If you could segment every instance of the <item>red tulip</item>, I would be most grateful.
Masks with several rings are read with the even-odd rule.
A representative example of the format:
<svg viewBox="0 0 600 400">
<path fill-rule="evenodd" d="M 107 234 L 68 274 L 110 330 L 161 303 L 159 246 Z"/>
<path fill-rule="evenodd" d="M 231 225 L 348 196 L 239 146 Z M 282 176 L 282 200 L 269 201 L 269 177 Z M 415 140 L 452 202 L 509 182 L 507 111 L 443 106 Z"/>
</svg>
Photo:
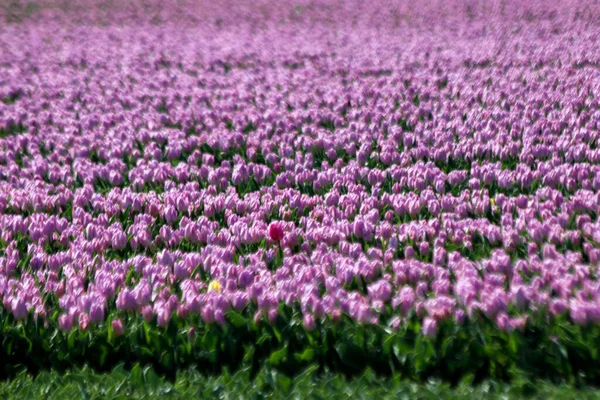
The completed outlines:
<svg viewBox="0 0 600 400">
<path fill-rule="evenodd" d="M 282 240 L 284 236 L 284 232 L 282 226 L 278 223 L 274 223 L 269 226 L 269 235 L 272 240 L 278 242 Z"/>
</svg>

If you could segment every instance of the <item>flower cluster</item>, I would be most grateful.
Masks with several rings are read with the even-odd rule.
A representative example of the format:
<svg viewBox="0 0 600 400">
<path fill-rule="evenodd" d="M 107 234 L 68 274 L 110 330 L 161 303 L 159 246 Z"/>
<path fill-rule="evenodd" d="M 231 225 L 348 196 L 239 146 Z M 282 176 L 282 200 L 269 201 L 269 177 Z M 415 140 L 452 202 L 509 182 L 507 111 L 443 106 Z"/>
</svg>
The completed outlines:
<svg viewBox="0 0 600 400">
<path fill-rule="evenodd" d="M 395 330 L 416 317 L 425 336 L 435 337 L 442 322 L 461 324 L 485 314 L 501 331 L 525 330 L 531 316 L 565 317 L 577 325 L 600 324 L 600 283 L 596 272 L 600 258 L 600 106 L 599 33 L 581 16 L 507 12 L 512 17 L 486 20 L 452 1 L 454 28 L 437 13 L 428 29 L 387 15 L 381 30 L 363 14 L 356 24 L 307 24 L 300 6 L 297 19 L 282 27 L 275 16 L 222 30 L 217 23 L 192 30 L 193 22 L 135 25 L 109 29 L 90 24 L 25 23 L 0 29 L 1 66 L 0 97 L 0 307 L 18 321 L 32 315 L 47 321 L 55 317 L 62 332 L 108 323 L 117 337 L 126 333 L 125 316 L 136 316 L 164 328 L 175 315 L 182 321 L 197 315 L 204 325 L 227 325 L 227 312 L 251 313 L 255 321 L 277 322 L 282 305 L 299 311 L 306 331 L 327 320 L 338 322 L 345 314 L 358 324 L 380 324 Z M 324 17 L 307 6 L 307 15 Z"/>
</svg>

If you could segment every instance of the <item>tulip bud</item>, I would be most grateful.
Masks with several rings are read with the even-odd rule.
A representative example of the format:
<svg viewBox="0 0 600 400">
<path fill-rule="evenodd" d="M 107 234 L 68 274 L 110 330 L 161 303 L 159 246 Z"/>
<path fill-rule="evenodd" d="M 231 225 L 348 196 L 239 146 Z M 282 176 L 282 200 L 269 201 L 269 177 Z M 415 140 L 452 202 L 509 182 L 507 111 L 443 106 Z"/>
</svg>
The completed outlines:
<svg viewBox="0 0 600 400">
<path fill-rule="evenodd" d="M 124 328 L 123 323 L 121 319 L 116 319 L 112 321 L 111 325 L 113 332 L 116 337 L 118 337 L 124 334 Z"/>
<path fill-rule="evenodd" d="M 303 318 L 303 324 L 304 328 L 308 331 L 312 331 L 316 328 L 316 324 L 314 318 L 311 314 L 305 314 Z"/>
<path fill-rule="evenodd" d="M 425 337 L 432 338 L 436 336 L 437 334 L 437 321 L 431 318 L 427 317 L 423 319 L 422 331 Z"/>
</svg>

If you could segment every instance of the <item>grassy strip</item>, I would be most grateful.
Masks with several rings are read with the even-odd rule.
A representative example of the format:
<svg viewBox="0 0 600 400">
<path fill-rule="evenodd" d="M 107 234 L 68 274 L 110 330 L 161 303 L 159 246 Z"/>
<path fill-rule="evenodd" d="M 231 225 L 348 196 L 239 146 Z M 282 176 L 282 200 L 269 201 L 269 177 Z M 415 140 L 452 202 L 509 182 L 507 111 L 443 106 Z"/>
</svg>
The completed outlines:
<svg viewBox="0 0 600 400">
<path fill-rule="evenodd" d="M 180 371 L 174 380 L 169 380 L 156 374 L 152 369 L 136 366 L 129 371 L 120 366 L 109 372 L 100 374 L 85 368 L 61 373 L 53 372 L 43 372 L 34 377 L 23 372 L 11 380 L 0 383 L 0 399 L 98 399 L 197 398 L 252 399 L 274 398 L 353 399 L 395 398 L 400 399 L 439 399 L 443 398 L 462 399 L 538 398 L 551 399 L 600 399 L 600 392 L 590 387 L 577 388 L 569 385 L 556 385 L 543 381 L 524 381 L 509 384 L 488 380 L 476 386 L 464 381 L 455 387 L 436 381 L 420 384 L 401 379 L 397 376 L 387 379 L 377 377 L 373 372 L 367 371 L 361 376 L 348 380 L 341 375 L 329 373 L 317 374 L 314 368 L 309 368 L 292 380 L 282 374 L 264 369 L 252 380 L 249 370 L 241 370 L 232 375 L 226 372 L 216 376 L 203 375 L 195 370 Z"/>
</svg>

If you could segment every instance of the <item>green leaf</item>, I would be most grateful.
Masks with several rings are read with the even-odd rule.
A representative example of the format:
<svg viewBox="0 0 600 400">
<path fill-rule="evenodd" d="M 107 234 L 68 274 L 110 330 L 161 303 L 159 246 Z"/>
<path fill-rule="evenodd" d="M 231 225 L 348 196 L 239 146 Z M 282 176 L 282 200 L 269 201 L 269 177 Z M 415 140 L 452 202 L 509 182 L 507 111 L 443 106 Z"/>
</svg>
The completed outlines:
<svg viewBox="0 0 600 400">
<path fill-rule="evenodd" d="M 516 354 L 518 350 L 518 346 L 517 339 L 514 333 L 510 335 L 509 336 L 509 343 L 510 349 L 513 354 Z"/>
<path fill-rule="evenodd" d="M 335 346 L 335 348 L 341 360 L 345 365 L 359 369 L 363 369 L 366 355 L 362 349 L 358 346 L 351 342 L 344 344 L 339 344 Z"/>
<path fill-rule="evenodd" d="M 253 346 L 244 346 L 244 355 L 243 362 L 246 363 L 250 363 L 252 360 L 254 356 L 255 352 L 255 347 Z"/>
<path fill-rule="evenodd" d="M 133 368 L 131 370 L 131 374 L 132 378 L 135 383 L 143 383 L 142 380 L 142 373 L 141 368 L 139 364 L 135 364 Z"/>
<path fill-rule="evenodd" d="M 143 374 L 144 378 L 144 382 L 152 388 L 157 388 L 159 384 L 159 378 L 157 374 L 155 372 L 150 366 L 146 366 L 144 369 Z"/>
<path fill-rule="evenodd" d="M 280 342 L 282 341 L 282 335 L 278 328 L 274 326 L 273 327 L 273 332 L 279 343 Z"/>
<path fill-rule="evenodd" d="M 236 328 L 240 328 L 244 326 L 246 326 L 247 322 L 245 318 L 239 313 L 233 310 L 226 312 L 226 315 L 230 323 Z"/>
<path fill-rule="evenodd" d="M 396 335 L 392 334 L 384 341 L 383 346 L 383 351 L 386 356 L 390 355 L 392 351 L 392 348 L 397 339 Z"/>
<path fill-rule="evenodd" d="M 312 359 L 313 361 L 315 355 L 315 351 L 310 348 L 305 350 L 301 353 L 297 353 L 295 354 L 295 358 L 297 361 L 301 361 L 312 362 Z"/>
<path fill-rule="evenodd" d="M 208 331 L 203 338 L 202 343 L 204 348 L 208 350 L 209 351 L 213 351 L 215 350 L 217 346 L 218 338 L 216 334 L 212 331 Z"/>
<path fill-rule="evenodd" d="M 101 345 L 101 351 L 100 358 L 99 363 L 100 361 L 100 366 L 102 366 L 105 364 L 108 353 L 108 351 L 107 347 L 103 345 L 102 347 Z"/>
<path fill-rule="evenodd" d="M 259 345 L 263 344 L 265 342 L 269 341 L 272 337 L 269 333 L 266 332 L 257 340 L 256 344 Z"/>
<path fill-rule="evenodd" d="M 291 388 L 292 382 L 291 378 L 288 377 L 282 374 L 278 374 L 276 379 L 277 383 L 277 384 L 282 391 L 286 393 L 289 392 L 290 388 Z"/>
<path fill-rule="evenodd" d="M 273 352 L 269 358 L 269 363 L 274 366 L 276 366 L 280 364 L 287 355 L 287 347 L 285 347 L 277 351 Z"/>
<path fill-rule="evenodd" d="M 149 348 L 145 346 L 140 346 L 139 349 L 142 353 L 143 354 L 151 357 L 152 356 L 154 355 L 154 352 Z"/>
<path fill-rule="evenodd" d="M 144 334 L 146 342 L 149 346 L 151 343 L 151 332 L 150 327 L 145 321 L 143 325 L 144 329 Z"/>
<path fill-rule="evenodd" d="M 67 342 L 69 351 L 70 350 L 72 350 L 74 348 L 77 332 L 78 331 L 74 330 L 68 335 L 68 340 Z"/>
</svg>

